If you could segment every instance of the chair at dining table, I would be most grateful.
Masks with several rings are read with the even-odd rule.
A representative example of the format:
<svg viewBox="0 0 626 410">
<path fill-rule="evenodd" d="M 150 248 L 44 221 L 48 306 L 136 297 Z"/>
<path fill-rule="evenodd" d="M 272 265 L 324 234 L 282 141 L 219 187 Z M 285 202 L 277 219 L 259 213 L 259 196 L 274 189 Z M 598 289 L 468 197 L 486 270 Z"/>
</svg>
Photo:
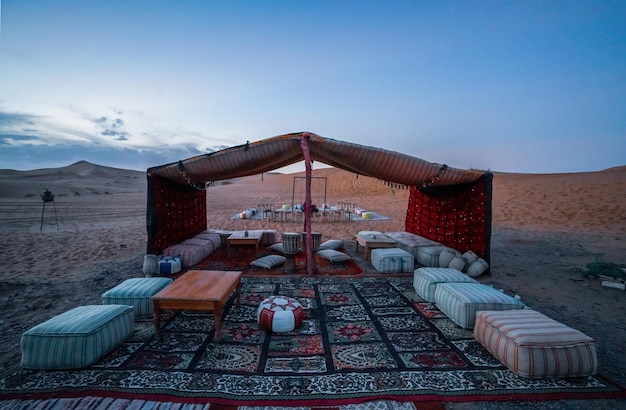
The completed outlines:
<svg viewBox="0 0 626 410">
<path fill-rule="evenodd" d="M 258 211 L 261 215 L 263 220 L 269 221 L 271 220 L 275 220 L 274 209 L 274 204 L 259 204 L 257 207 Z"/>
</svg>

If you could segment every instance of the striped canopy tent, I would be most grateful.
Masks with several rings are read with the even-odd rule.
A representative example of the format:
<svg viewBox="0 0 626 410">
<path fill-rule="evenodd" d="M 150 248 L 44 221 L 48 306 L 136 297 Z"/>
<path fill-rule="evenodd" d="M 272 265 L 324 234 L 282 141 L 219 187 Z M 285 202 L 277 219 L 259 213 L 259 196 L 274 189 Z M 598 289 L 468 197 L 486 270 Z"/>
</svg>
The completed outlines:
<svg viewBox="0 0 626 410">
<path fill-rule="evenodd" d="M 405 230 L 432 239 L 461 251 L 472 250 L 489 262 L 491 219 L 492 173 L 457 169 L 388 150 L 330 139 L 306 131 L 278 136 L 147 169 L 148 190 L 147 211 L 148 253 L 159 253 L 168 246 L 181 242 L 207 228 L 206 183 L 221 180 L 260 174 L 302 161 L 306 164 L 306 182 L 305 216 L 310 215 L 310 192 L 311 162 L 316 161 L 358 174 L 409 187 L 410 193 L 405 222 Z M 310 233 L 310 218 L 305 218 L 305 232 Z M 306 238 L 307 242 L 311 241 L 310 234 Z M 305 246 L 310 251 L 313 246 Z"/>
</svg>

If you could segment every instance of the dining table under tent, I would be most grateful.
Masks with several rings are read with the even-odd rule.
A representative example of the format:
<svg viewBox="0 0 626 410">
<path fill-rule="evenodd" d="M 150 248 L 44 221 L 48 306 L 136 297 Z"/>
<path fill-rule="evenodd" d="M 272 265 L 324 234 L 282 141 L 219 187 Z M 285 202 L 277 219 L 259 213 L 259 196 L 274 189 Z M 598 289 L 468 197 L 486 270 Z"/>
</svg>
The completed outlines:
<svg viewBox="0 0 626 410">
<path fill-rule="evenodd" d="M 304 161 L 306 183 L 305 200 L 303 204 L 307 274 L 312 275 L 314 267 L 311 232 L 311 194 L 312 162 L 316 161 L 360 175 L 376 178 L 390 183 L 410 188 L 405 221 L 405 230 L 455 249 L 469 249 L 490 263 L 491 220 L 492 216 L 492 173 L 483 171 L 458 169 L 385 149 L 331 139 L 308 132 L 300 132 L 277 136 L 228 148 L 163 165 L 152 167 L 147 170 L 147 253 L 158 254 L 167 247 L 181 242 L 207 229 L 207 184 L 216 181 L 261 174 L 299 162 Z"/>
</svg>

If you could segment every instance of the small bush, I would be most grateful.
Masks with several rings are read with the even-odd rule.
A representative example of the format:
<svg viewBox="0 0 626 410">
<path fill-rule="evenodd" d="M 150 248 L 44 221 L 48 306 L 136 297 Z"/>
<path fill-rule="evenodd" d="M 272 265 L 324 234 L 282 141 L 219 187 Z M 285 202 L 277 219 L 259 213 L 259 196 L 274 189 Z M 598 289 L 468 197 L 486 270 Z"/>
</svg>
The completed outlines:
<svg viewBox="0 0 626 410">
<path fill-rule="evenodd" d="M 622 265 L 600 261 L 594 261 L 594 262 L 587 264 L 585 274 L 586 276 L 597 277 L 601 275 L 607 276 L 618 279 L 622 279 L 626 278 L 626 274 L 623 270 L 624 266 Z"/>
</svg>

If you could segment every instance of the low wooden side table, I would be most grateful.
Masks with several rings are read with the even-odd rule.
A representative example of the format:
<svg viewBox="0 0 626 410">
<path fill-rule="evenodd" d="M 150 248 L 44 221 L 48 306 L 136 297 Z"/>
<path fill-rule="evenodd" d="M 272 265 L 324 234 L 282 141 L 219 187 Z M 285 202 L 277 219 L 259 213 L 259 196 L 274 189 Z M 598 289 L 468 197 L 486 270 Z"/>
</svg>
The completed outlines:
<svg viewBox="0 0 626 410">
<path fill-rule="evenodd" d="M 257 250 L 260 248 L 260 244 L 262 235 L 262 231 L 238 231 L 231 234 L 226 240 L 227 244 L 227 252 L 229 259 L 231 255 L 231 246 L 240 245 L 251 245 L 255 246 Z"/>
<path fill-rule="evenodd" d="M 241 271 L 190 270 L 186 272 L 169 285 L 153 296 L 155 332 L 156 341 L 161 339 L 161 311 L 166 309 L 175 310 L 186 310 L 213 311 L 215 318 L 215 334 L 214 341 L 221 342 L 221 329 L 223 306 L 233 292 L 236 291 L 236 297 L 237 307 L 240 303 L 240 283 Z"/>
<path fill-rule="evenodd" d="M 385 235 L 381 234 L 357 234 L 355 238 L 357 243 L 357 249 L 356 250 L 358 254 L 359 246 L 360 245 L 364 248 L 365 258 L 369 260 L 371 259 L 371 250 L 379 248 L 391 248 L 396 247 L 397 241 Z"/>
</svg>

